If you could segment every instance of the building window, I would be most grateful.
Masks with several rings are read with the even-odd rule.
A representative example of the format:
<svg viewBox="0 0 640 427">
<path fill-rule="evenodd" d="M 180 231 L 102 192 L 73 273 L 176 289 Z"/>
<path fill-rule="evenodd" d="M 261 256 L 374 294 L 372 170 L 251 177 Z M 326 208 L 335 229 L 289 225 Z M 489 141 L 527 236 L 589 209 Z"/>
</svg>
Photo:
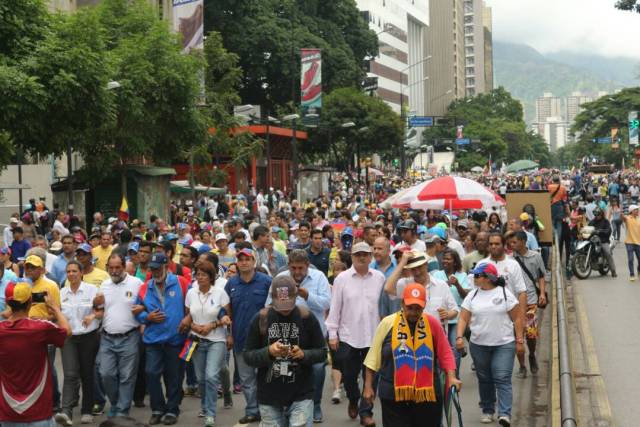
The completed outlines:
<svg viewBox="0 0 640 427">
<path fill-rule="evenodd" d="M 471 88 L 467 88 L 469 89 L 466 89 L 466 96 L 468 97 L 472 97 L 476 95 L 475 89 Z"/>
<path fill-rule="evenodd" d="M 474 27 L 472 26 L 465 26 L 464 29 L 464 33 L 465 35 L 469 35 L 474 33 Z"/>
<path fill-rule="evenodd" d="M 471 2 L 465 2 L 464 7 L 464 14 L 473 13 L 473 3 Z"/>
<path fill-rule="evenodd" d="M 389 23 L 385 23 L 384 28 L 385 32 L 402 41 L 406 43 L 408 39 L 407 36 L 407 32 L 398 27 L 393 24 Z"/>
<path fill-rule="evenodd" d="M 468 45 L 473 45 L 474 43 L 474 37 L 472 36 L 465 36 L 465 44 Z"/>
<path fill-rule="evenodd" d="M 475 75 L 475 68 L 473 67 L 466 67 L 466 74 L 467 76 L 471 76 Z"/>
<path fill-rule="evenodd" d="M 472 47 L 465 47 L 465 54 L 468 55 L 473 55 L 474 53 L 474 48 Z"/>
<path fill-rule="evenodd" d="M 472 16 L 465 16 L 464 19 L 464 23 L 467 24 L 472 24 L 474 19 L 474 17 Z"/>
<path fill-rule="evenodd" d="M 471 87 L 475 86 L 475 78 L 471 77 L 467 77 L 465 82 L 467 87 Z"/>
<path fill-rule="evenodd" d="M 408 57 L 407 53 L 400 51 L 400 50 L 381 41 L 379 41 L 379 50 L 380 54 L 384 54 L 384 55 L 392 57 L 401 62 L 406 64 L 408 61 Z"/>
<path fill-rule="evenodd" d="M 467 57 L 465 62 L 467 66 L 473 66 L 475 61 L 474 57 Z"/>
</svg>

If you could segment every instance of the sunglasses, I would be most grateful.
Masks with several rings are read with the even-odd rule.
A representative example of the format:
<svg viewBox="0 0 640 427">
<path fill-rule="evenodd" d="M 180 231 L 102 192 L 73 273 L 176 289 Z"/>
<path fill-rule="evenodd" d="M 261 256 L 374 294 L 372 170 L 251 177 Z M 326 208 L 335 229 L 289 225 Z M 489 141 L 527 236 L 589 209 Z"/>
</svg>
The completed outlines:
<svg viewBox="0 0 640 427">
<path fill-rule="evenodd" d="M 488 276 L 484 273 L 477 273 L 479 274 L 474 274 L 474 278 L 477 278 L 482 277 L 486 278 Z"/>
</svg>

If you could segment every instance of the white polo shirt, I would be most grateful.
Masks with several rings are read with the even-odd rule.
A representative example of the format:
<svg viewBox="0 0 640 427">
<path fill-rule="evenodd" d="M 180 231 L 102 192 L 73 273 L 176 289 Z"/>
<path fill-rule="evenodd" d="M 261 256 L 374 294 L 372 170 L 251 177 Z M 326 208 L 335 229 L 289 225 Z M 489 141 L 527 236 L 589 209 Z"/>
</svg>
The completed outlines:
<svg viewBox="0 0 640 427">
<path fill-rule="evenodd" d="M 105 302 L 103 322 L 103 329 L 110 334 L 119 334 L 129 332 L 130 330 L 139 326 L 138 322 L 135 318 L 131 311 L 135 304 L 138 293 L 142 284 L 141 280 L 126 273 L 125 280 L 115 285 L 111 279 L 106 280 L 100 287 L 100 292 L 104 294 Z"/>
<path fill-rule="evenodd" d="M 82 322 L 85 317 L 93 313 L 93 301 L 99 291 L 97 287 L 91 284 L 81 282 L 79 287 L 75 293 L 71 290 L 70 285 L 60 289 L 61 310 L 68 321 L 71 327 L 73 335 L 83 335 L 98 329 L 99 325 L 99 321 L 94 319 L 86 328 Z"/>
<path fill-rule="evenodd" d="M 220 312 L 221 308 L 229 304 L 230 300 L 226 292 L 222 289 L 212 286 L 207 293 L 202 293 L 198 287 L 194 285 L 187 293 L 185 300 L 185 305 L 189 310 L 194 324 L 202 325 L 216 321 Z M 217 342 L 226 342 L 226 328 L 222 327 L 214 328 L 206 337 L 192 331 L 191 333 L 201 338 Z"/>
<path fill-rule="evenodd" d="M 459 313 L 460 310 L 447 282 L 436 278 L 429 274 L 430 281 L 427 285 L 427 303 L 423 311 L 436 318 L 439 319 L 438 308 L 444 308 L 449 311 L 453 310 Z M 413 277 L 398 279 L 395 296 L 390 296 L 390 299 L 402 299 L 405 288 L 410 284 L 415 282 Z"/>
</svg>

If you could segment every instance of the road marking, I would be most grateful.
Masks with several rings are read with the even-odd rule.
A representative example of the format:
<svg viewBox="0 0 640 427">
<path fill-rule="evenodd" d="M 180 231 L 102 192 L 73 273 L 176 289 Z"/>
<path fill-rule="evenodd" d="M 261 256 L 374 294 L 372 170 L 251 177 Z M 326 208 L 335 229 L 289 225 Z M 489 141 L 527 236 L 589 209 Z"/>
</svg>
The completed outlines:
<svg viewBox="0 0 640 427">
<path fill-rule="evenodd" d="M 574 291 L 573 295 L 578 325 L 581 334 L 584 355 L 588 365 L 589 370 L 588 374 L 590 377 L 592 397 L 591 402 L 597 419 L 608 421 L 610 426 L 615 426 L 610 403 L 604 380 L 602 376 L 597 355 L 584 304 L 579 293 Z"/>
</svg>

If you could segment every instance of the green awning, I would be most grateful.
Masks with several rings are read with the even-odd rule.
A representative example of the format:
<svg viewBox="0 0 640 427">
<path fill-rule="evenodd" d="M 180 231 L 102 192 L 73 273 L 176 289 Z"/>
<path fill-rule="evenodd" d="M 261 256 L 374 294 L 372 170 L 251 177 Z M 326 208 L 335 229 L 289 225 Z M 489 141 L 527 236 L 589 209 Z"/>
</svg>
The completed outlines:
<svg viewBox="0 0 640 427">
<path fill-rule="evenodd" d="M 180 181 L 170 181 L 170 191 L 175 194 L 191 194 L 192 190 L 190 186 L 188 181 L 184 180 Z M 221 195 L 226 193 L 228 191 L 224 188 L 212 187 L 208 187 L 200 185 L 196 185 L 194 188 L 196 193 L 204 193 L 209 196 Z"/>
<path fill-rule="evenodd" d="M 506 172 L 510 173 L 535 169 L 539 167 L 539 164 L 533 161 L 529 160 L 519 160 L 514 162 L 507 166 Z"/>
<path fill-rule="evenodd" d="M 132 170 L 141 175 L 150 176 L 163 176 L 170 175 L 172 176 L 177 174 L 174 168 L 168 167 L 143 166 L 128 166 L 127 169 Z"/>
</svg>

